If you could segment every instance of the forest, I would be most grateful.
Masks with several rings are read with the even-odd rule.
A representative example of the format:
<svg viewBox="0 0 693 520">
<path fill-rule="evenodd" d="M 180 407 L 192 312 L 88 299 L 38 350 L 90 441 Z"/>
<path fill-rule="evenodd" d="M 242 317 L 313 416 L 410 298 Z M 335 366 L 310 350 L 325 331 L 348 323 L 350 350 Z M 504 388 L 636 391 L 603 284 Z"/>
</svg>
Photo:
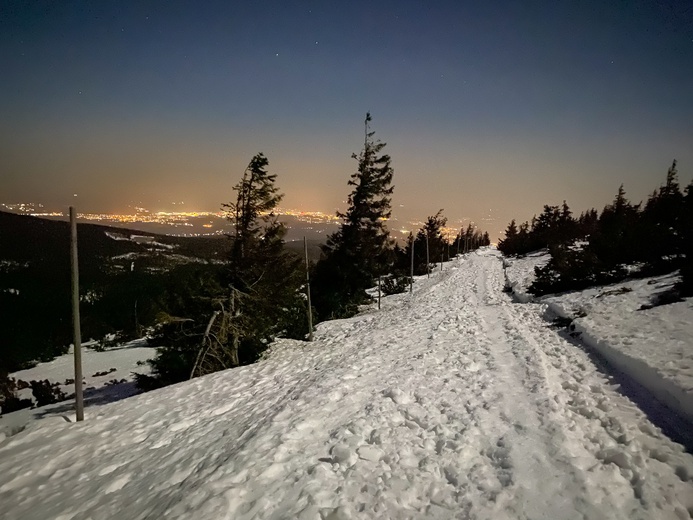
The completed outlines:
<svg viewBox="0 0 693 520">
<path fill-rule="evenodd" d="M 665 182 L 653 192 L 644 203 L 634 204 L 627 199 L 624 187 L 620 186 L 614 200 L 600 212 L 595 209 L 588 210 L 575 217 L 565 201 L 561 206 L 545 205 L 541 214 L 518 226 L 514 219 L 510 222 L 497 248 L 506 255 L 518 256 L 541 249 L 547 249 L 551 256 L 549 264 L 536 268 L 536 278 L 529 290 L 536 295 L 580 290 L 590 286 L 614 283 L 629 277 L 646 277 L 680 270 L 681 283 L 660 302 L 673 301 L 693 294 L 693 218 L 693 181 L 683 190 L 679 186 L 677 163 L 675 159 L 666 174 Z"/>
</svg>

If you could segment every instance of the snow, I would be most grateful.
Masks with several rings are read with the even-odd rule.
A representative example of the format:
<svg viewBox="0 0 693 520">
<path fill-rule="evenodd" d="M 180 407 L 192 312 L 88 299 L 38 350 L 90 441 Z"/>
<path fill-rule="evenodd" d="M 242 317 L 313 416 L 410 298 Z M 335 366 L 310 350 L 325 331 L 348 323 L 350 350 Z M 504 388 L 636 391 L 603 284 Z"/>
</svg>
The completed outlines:
<svg viewBox="0 0 693 520">
<path fill-rule="evenodd" d="M 513 292 L 518 300 L 525 303 L 533 299 L 532 295 L 527 292 L 529 287 L 535 279 L 535 267 L 543 268 L 549 262 L 550 256 L 546 250 L 541 250 L 536 252 L 530 253 L 520 258 L 504 258 L 504 266 L 506 274 L 506 284 Z"/>
<path fill-rule="evenodd" d="M 572 325 L 584 343 L 595 349 L 615 367 L 649 390 L 656 398 L 693 423 L 693 320 L 693 299 L 649 308 L 653 298 L 671 288 L 679 279 L 676 274 L 630 280 L 607 286 L 556 295 L 548 295 L 536 301 L 547 303 L 550 313 L 573 320 Z M 534 266 L 548 261 L 548 255 L 538 253 L 523 259 L 506 259 L 506 277 L 521 301 L 529 301 L 533 298 L 525 292 L 533 278 Z"/>
<path fill-rule="evenodd" d="M 99 352 L 87 347 L 96 343 L 92 341 L 84 343 L 82 351 L 82 360 L 84 395 L 86 407 L 108 403 L 134 395 L 139 392 L 134 383 L 134 373 L 149 374 L 149 364 L 137 365 L 155 356 L 155 349 L 146 346 L 146 340 L 141 339 L 122 344 Z M 68 396 L 74 393 L 74 383 L 64 384 L 69 380 L 74 378 L 74 364 L 73 349 L 71 346 L 69 352 L 49 362 L 39 364 L 35 367 L 9 374 L 15 379 L 28 382 L 32 380 L 48 380 L 52 383 L 60 383 L 60 389 Z M 0 416 L 0 440 L 26 428 L 29 423 L 48 417 L 64 416 L 71 413 L 74 408 L 74 398 L 58 403 L 38 408 L 21 410 Z M 32 398 L 32 389 L 23 389 L 18 392 L 19 398 Z M 95 374 L 109 372 L 99 377 Z M 115 379 L 117 384 L 110 383 Z"/>
<path fill-rule="evenodd" d="M 130 241 L 130 238 L 121 234 L 117 233 L 109 232 L 105 232 L 106 236 L 114 240 L 119 241 Z"/>
<path fill-rule="evenodd" d="M 483 250 L 445 265 L 444 271 L 416 279 L 414 297 L 406 293 L 383 298 L 381 311 L 372 308 L 357 317 L 319 324 L 314 343 L 279 340 L 260 363 L 207 376 L 87 411 L 84 423 L 44 419 L 0 444 L 0 517 L 8 519 L 167 518 L 259 518 L 346 519 L 350 518 L 603 519 L 686 519 L 693 513 L 693 457 L 665 436 L 594 365 L 586 353 L 549 328 L 542 317 L 546 304 L 514 304 L 502 290 L 505 282 L 501 258 L 494 250 Z"/>
</svg>

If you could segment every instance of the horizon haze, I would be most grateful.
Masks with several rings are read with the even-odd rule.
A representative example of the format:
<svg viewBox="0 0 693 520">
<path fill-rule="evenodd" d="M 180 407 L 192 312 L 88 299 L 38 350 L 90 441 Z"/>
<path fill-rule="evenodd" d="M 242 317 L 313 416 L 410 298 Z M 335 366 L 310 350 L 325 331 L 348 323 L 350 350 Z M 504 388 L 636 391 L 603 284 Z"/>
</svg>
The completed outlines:
<svg viewBox="0 0 693 520">
<path fill-rule="evenodd" d="M 673 159 L 678 159 L 681 185 L 693 179 L 693 6 L 677 1 L 621 3 L 599 2 L 511 3 L 382 1 L 329 5 L 319 2 L 194 3 L 181 1 L 122 4 L 7 1 L 0 6 L 0 114 L 0 203 L 40 201 L 55 207 L 77 206 L 84 212 L 120 212 L 137 203 L 156 211 L 178 201 L 195 210 L 214 211 L 233 197 L 232 190 L 253 154 L 263 151 L 284 195 L 283 207 L 330 213 L 344 208 L 356 162 L 350 157 L 362 147 L 364 115 L 371 111 L 375 135 L 385 143 L 394 167 L 393 217 L 403 220 L 422 220 L 442 208 L 451 222 L 469 218 L 497 239 L 511 219 L 528 220 L 546 204 L 559 204 L 565 199 L 575 213 L 610 203 L 622 183 L 631 201 L 640 202 L 663 182 Z"/>
</svg>

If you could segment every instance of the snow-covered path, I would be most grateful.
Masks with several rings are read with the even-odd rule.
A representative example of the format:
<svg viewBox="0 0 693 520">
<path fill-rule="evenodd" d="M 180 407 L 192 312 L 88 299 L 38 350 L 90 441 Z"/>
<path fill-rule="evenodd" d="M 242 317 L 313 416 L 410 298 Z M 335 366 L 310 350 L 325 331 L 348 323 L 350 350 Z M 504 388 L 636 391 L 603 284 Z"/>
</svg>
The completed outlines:
<svg viewBox="0 0 693 520">
<path fill-rule="evenodd" d="M 503 291 L 502 263 L 494 251 L 486 251 L 449 264 L 444 272 L 419 280 L 413 299 L 407 294 L 385 298 L 382 310 L 320 325 L 315 343 L 280 342 L 265 362 L 198 379 L 100 408 L 99 415 L 77 425 L 51 419 L 0 444 L 0 516 L 4 518 L 230 518 L 388 518 L 589 519 L 688 518 L 693 515 L 693 457 L 665 437 L 598 372 L 585 353 L 565 341 L 541 320 L 542 305 L 512 303 Z"/>
</svg>

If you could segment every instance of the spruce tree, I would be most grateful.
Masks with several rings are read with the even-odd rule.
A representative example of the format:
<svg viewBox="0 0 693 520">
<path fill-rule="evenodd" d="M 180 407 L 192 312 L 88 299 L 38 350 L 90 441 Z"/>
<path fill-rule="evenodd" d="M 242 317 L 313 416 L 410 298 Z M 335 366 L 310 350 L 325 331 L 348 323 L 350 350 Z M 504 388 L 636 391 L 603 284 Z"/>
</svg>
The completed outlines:
<svg viewBox="0 0 693 520">
<path fill-rule="evenodd" d="M 234 228 L 228 273 L 226 284 L 230 292 L 227 306 L 224 310 L 229 313 L 229 349 L 233 366 L 254 361 L 274 336 L 283 330 L 287 310 L 301 305 L 301 298 L 297 291 L 301 283 L 300 258 L 285 250 L 283 238 L 287 230 L 284 224 L 278 221 L 274 211 L 283 197 L 276 185 L 276 174 L 271 174 L 267 171 L 268 159 L 261 153 L 253 157 L 245 171 L 242 180 L 233 188 L 237 195 L 236 201 L 223 205 Z"/>
<path fill-rule="evenodd" d="M 642 213 L 639 225 L 639 230 L 642 240 L 643 259 L 657 270 L 664 270 L 667 265 L 681 253 L 683 235 L 685 231 L 684 216 L 684 196 L 679 187 L 677 176 L 677 162 L 675 159 L 667 172 L 666 183 L 653 193 L 648 200 Z"/>
<path fill-rule="evenodd" d="M 323 255 L 316 267 L 312 286 L 315 290 L 315 304 L 320 319 L 348 316 L 355 313 L 358 305 L 368 300 L 365 290 L 373 286 L 377 277 L 387 273 L 393 261 L 393 241 L 390 237 L 385 222 L 391 216 L 391 203 L 393 171 L 389 155 L 381 153 L 386 144 L 374 138 L 374 132 L 370 130 L 371 115 L 367 113 L 365 121 L 364 147 L 358 155 L 351 156 L 358 161 L 358 168 L 347 184 L 354 187 L 348 198 L 349 207 L 346 212 L 336 214 L 343 221 L 339 230 L 328 237 L 327 242 L 323 247 Z"/>
<path fill-rule="evenodd" d="M 428 251 L 428 259 L 432 265 L 439 262 L 447 247 L 447 242 L 443 234 L 443 229 L 447 223 L 447 218 L 442 216 L 442 209 L 432 216 L 429 216 L 424 224 L 417 232 L 414 245 L 414 254 L 415 258 L 414 275 L 421 275 L 426 274 L 431 269 L 431 265 L 427 265 L 427 249 Z M 411 242 L 407 247 L 408 254 L 411 255 Z"/>
<path fill-rule="evenodd" d="M 512 219 L 505 232 L 505 238 L 499 241 L 498 248 L 503 254 L 508 255 L 513 255 L 518 253 L 518 231 L 515 219 Z"/>
<path fill-rule="evenodd" d="M 273 213 L 282 197 L 275 184 L 276 176 L 267 171 L 268 161 L 261 153 L 252 158 L 239 183 L 233 188 L 236 193 L 236 201 L 223 205 L 233 226 L 232 243 L 228 261 L 222 269 L 201 269 L 194 272 L 185 296 L 188 302 L 177 311 L 178 317 L 169 316 L 155 340 L 159 348 L 157 356 L 151 363 L 153 376 L 138 377 L 138 385 L 148 388 L 174 383 L 193 377 L 255 361 L 275 335 L 282 333 L 294 314 L 295 308 L 306 307 L 298 290 L 303 280 L 299 257 L 285 250 L 283 239 L 286 229 Z"/>
<path fill-rule="evenodd" d="M 589 247 L 599 259 L 609 266 L 615 266 L 619 264 L 623 264 L 638 258 L 642 248 L 639 238 L 637 227 L 640 216 L 639 205 L 633 205 L 627 200 L 623 185 L 621 185 L 615 198 L 611 205 L 606 206 L 599 217 L 597 231 L 590 236 Z"/>
</svg>

